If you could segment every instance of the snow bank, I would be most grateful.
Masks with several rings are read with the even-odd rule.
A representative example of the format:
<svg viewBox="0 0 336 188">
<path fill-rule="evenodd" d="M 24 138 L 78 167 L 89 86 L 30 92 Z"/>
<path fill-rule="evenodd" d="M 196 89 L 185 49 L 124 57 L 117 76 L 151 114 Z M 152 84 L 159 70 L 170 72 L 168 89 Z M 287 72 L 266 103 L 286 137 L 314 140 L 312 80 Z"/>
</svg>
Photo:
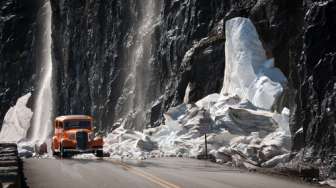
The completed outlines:
<svg viewBox="0 0 336 188">
<path fill-rule="evenodd" d="M 149 151 L 151 151 L 158 147 L 157 146 L 155 142 L 151 141 L 150 137 L 140 132 L 126 129 L 122 126 L 116 129 L 104 139 L 105 144 L 104 147 L 105 152 L 109 152 L 111 157 L 116 158 L 122 157 L 133 158 L 144 158 L 148 155 Z"/>
<path fill-rule="evenodd" d="M 208 148 L 211 154 L 220 162 L 232 162 L 239 167 L 242 161 L 255 165 L 269 167 L 278 164 L 275 162 L 284 161 L 286 158 L 291 146 L 291 141 L 289 133 L 287 109 L 283 114 L 277 114 L 257 109 L 252 105 L 243 100 L 239 100 L 236 96 L 230 97 L 220 97 L 215 101 L 215 95 L 211 95 L 197 102 L 199 106 L 190 104 L 187 105 L 183 104 L 168 111 L 165 116 L 167 120 L 165 125 L 155 129 L 152 133 L 153 140 L 157 142 L 160 151 L 169 156 L 181 156 L 196 157 L 204 155 L 204 131 L 200 128 L 206 126 L 202 124 L 208 125 Z M 238 156 L 240 160 L 233 159 Z M 204 103 L 207 109 L 204 109 Z M 175 114 L 179 114 L 178 118 Z"/>
<path fill-rule="evenodd" d="M 250 20 L 246 18 L 237 17 L 227 21 L 226 24 L 226 41 L 225 48 L 226 60 L 224 82 L 221 94 L 228 95 L 236 95 L 243 99 L 248 99 L 251 103 L 257 107 L 270 110 L 280 97 L 287 82 L 286 78 L 280 70 L 274 67 L 274 59 L 267 60 L 264 49 L 254 26 Z"/>
<path fill-rule="evenodd" d="M 23 139 L 26 138 L 27 132 L 30 126 L 30 122 L 33 114 L 33 112 L 26 106 L 28 101 L 31 96 L 31 92 L 18 99 L 16 105 L 10 108 L 6 114 L 3 123 L 2 128 L 0 134 L 0 142 L 13 142 L 17 143 Z"/>
<path fill-rule="evenodd" d="M 287 109 L 281 114 L 272 113 L 268 111 L 259 110 L 244 100 L 239 100 L 238 96 L 228 97 L 221 97 L 220 95 L 211 95 L 199 101 L 195 104 L 182 104 L 169 110 L 165 115 L 165 123 L 159 127 L 144 130 L 142 133 L 125 129 L 121 127 L 112 132 L 106 139 L 106 147 L 113 157 L 118 157 L 142 158 L 167 156 L 190 157 L 199 157 L 205 155 L 204 133 L 207 133 L 208 148 L 209 154 L 215 157 L 218 162 L 229 163 L 238 166 L 249 164 L 266 167 L 271 167 L 276 165 L 280 162 L 285 162 L 289 157 L 288 153 L 291 146 L 291 140 L 288 131 L 288 111 Z M 207 109 L 203 108 L 207 105 Z"/>
</svg>

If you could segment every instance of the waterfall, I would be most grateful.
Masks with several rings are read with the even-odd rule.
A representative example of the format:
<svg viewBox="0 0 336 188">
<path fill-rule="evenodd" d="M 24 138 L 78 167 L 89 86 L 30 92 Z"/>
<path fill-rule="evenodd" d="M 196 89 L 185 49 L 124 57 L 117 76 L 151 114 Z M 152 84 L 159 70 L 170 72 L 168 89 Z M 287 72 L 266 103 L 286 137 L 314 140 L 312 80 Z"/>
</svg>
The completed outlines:
<svg viewBox="0 0 336 188">
<path fill-rule="evenodd" d="M 142 3 L 141 8 L 137 23 L 133 23 L 136 27 L 134 30 L 134 35 L 131 39 L 132 46 L 129 52 L 128 61 L 126 64 L 130 66 L 126 71 L 127 77 L 123 88 L 122 95 L 118 100 L 118 108 L 123 109 L 115 116 L 122 119 L 126 128 L 141 130 L 145 127 L 146 113 L 148 94 L 152 73 L 151 67 L 152 55 L 152 34 L 154 29 L 156 17 L 158 17 L 156 9 L 157 0 L 147 0 Z"/>
<path fill-rule="evenodd" d="M 50 134 L 53 127 L 52 122 L 53 107 L 52 88 L 52 68 L 51 45 L 52 40 L 51 35 L 51 12 L 52 14 L 50 2 L 47 0 L 44 5 L 41 9 L 38 15 L 38 20 L 40 27 L 43 31 L 36 37 L 39 37 L 38 52 L 37 62 L 42 68 L 40 79 L 38 85 L 38 90 L 34 105 L 34 113 L 33 120 L 30 132 L 29 140 L 33 143 L 40 144 L 46 141 Z"/>
</svg>

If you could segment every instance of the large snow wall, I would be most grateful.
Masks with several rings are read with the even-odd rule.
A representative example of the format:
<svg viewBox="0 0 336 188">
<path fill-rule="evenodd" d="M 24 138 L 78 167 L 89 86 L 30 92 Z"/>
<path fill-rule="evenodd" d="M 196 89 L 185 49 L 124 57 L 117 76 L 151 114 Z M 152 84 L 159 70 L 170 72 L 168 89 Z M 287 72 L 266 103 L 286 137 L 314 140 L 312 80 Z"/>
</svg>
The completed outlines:
<svg viewBox="0 0 336 188">
<path fill-rule="evenodd" d="M 267 59 L 265 51 L 254 26 L 250 19 L 238 17 L 227 21 L 226 24 L 226 39 L 225 50 L 226 58 L 225 73 L 223 87 L 221 94 L 225 95 L 238 96 L 242 99 L 248 99 L 251 103 L 257 107 L 268 110 L 272 109 L 272 108 L 282 94 L 287 81 L 287 79 L 279 69 L 274 67 L 274 59 Z"/>
</svg>

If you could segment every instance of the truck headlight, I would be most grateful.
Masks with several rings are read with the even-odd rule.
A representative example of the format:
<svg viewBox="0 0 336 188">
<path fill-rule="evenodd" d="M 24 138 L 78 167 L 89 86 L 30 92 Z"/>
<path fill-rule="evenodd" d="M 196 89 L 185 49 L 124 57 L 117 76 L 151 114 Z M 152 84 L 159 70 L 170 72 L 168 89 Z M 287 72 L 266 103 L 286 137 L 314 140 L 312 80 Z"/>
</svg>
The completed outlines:
<svg viewBox="0 0 336 188">
<path fill-rule="evenodd" d="M 75 134 L 69 134 L 68 137 L 70 140 L 75 140 L 76 138 L 75 139 Z"/>
<path fill-rule="evenodd" d="M 94 133 L 89 133 L 89 140 L 94 140 L 95 136 Z"/>
</svg>

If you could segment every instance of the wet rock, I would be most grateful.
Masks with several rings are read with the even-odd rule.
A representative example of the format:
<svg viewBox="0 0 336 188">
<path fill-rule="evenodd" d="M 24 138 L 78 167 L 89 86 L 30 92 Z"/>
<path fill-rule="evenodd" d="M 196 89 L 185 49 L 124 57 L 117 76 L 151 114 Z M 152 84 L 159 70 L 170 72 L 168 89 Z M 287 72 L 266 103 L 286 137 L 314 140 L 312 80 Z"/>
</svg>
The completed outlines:
<svg viewBox="0 0 336 188">
<path fill-rule="evenodd" d="M 225 54 L 223 54 L 224 50 L 224 35 L 221 33 L 210 37 L 204 38 L 198 42 L 194 44 L 192 48 L 187 51 L 182 61 L 180 69 L 181 69 L 181 74 L 180 87 L 185 87 L 183 83 L 188 83 L 188 93 L 184 93 L 184 98 L 188 99 L 187 103 L 191 103 L 195 102 L 211 93 L 216 93 L 221 89 L 223 81 L 224 74 L 223 69 L 224 71 Z"/>
<path fill-rule="evenodd" d="M 184 0 L 180 1 L 164 1 L 162 13 L 161 32 L 158 59 L 160 62 L 159 75 L 165 89 L 163 92 L 164 96 L 164 109 L 180 104 L 183 100 L 185 96 L 185 91 L 190 82 L 189 102 L 194 102 L 204 97 L 209 94 L 220 91 L 223 77 L 224 65 L 224 41 L 222 35 L 224 30 L 223 25 L 223 18 L 225 14 L 230 8 L 230 2 L 217 0 L 209 2 L 194 0 L 191 1 Z M 207 75 L 211 77 L 205 77 Z"/>
<path fill-rule="evenodd" d="M 293 116 L 292 127 L 293 128 L 295 149 L 304 151 L 299 153 L 307 162 L 312 163 L 320 159 L 320 169 L 326 169 L 322 175 L 324 177 L 335 177 L 331 170 L 335 160 L 332 156 L 336 151 L 335 144 L 336 136 L 335 132 L 336 112 L 336 55 L 336 1 L 331 0 L 324 2 L 315 2 L 307 4 L 307 13 L 305 17 L 304 36 L 304 41 L 302 55 L 298 65 L 298 81 L 298 92 L 296 98 L 297 106 Z M 315 174 L 315 171 L 310 173 Z M 324 161 L 323 165 L 321 161 Z"/>
<path fill-rule="evenodd" d="M 319 177 L 319 169 L 315 167 L 311 166 L 307 165 L 309 166 L 304 165 L 306 166 L 302 166 L 299 168 L 299 172 L 301 176 L 308 180 L 318 179 Z"/>
<path fill-rule="evenodd" d="M 150 123 L 151 127 L 156 127 L 160 125 L 162 118 L 161 116 L 162 116 L 161 108 L 162 106 L 162 101 L 160 100 L 158 101 L 152 105 L 150 113 L 151 113 L 150 116 Z"/>
<path fill-rule="evenodd" d="M 38 145 L 36 146 L 37 150 L 36 150 L 38 154 L 38 155 L 42 155 L 47 153 L 48 151 L 48 147 L 46 143 L 42 143 L 44 144 Z"/>
<path fill-rule="evenodd" d="M 2 0 L 0 3 L 0 73 L 0 127 L 2 124 L 5 114 L 11 106 L 14 106 L 17 99 L 27 93 L 31 91 L 34 85 L 35 76 L 33 76 L 36 67 L 34 59 L 35 55 L 34 47 L 35 43 L 36 21 L 35 21 L 38 11 L 39 6 L 38 1 L 12 0 Z"/>
</svg>

